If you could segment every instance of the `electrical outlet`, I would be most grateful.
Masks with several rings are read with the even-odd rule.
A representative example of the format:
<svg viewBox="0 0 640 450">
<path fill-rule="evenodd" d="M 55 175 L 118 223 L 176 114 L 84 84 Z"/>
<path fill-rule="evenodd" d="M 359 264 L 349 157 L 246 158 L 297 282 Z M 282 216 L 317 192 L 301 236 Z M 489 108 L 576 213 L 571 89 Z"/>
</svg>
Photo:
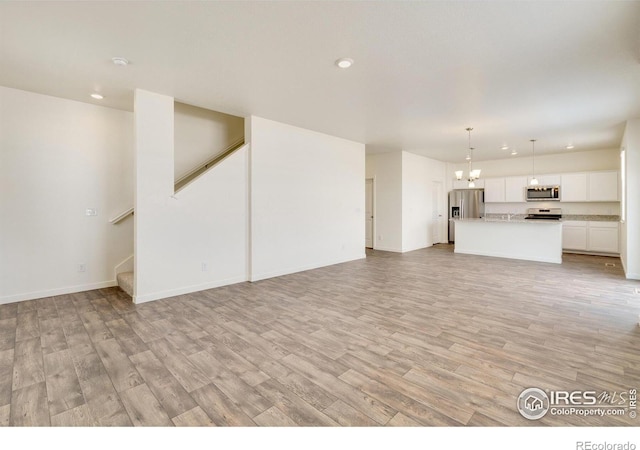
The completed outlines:
<svg viewBox="0 0 640 450">
<path fill-rule="evenodd" d="M 382 235 L 378 235 L 378 240 L 381 241 L 383 240 L 383 236 Z"/>
<path fill-rule="evenodd" d="M 202 272 L 206 272 L 208 269 L 208 264 L 206 262 L 202 262 L 201 267 Z"/>
<path fill-rule="evenodd" d="M 93 208 L 87 208 L 85 211 L 85 215 L 88 216 L 97 216 L 97 209 Z"/>
<path fill-rule="evenodd" d="M 80 263 L 79 265 L 78 263 L 77 271 L 83 273 L 81 272 L 86 272 L 86 264 L 84 263 Z"/>
</svg>

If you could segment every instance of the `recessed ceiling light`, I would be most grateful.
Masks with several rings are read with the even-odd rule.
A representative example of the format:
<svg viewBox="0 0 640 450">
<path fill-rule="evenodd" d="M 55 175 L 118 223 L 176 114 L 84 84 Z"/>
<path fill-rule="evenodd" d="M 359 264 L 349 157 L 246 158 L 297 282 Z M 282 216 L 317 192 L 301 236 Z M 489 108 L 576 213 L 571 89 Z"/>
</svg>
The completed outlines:
<svg viewBox="0 0 640 450">
<path fill-rule="evenodd" d="M 130 62 L 126 59 L 121 57 L 113 57 L 112 60 L 113 64 L 120 66 L 127 66 L 129 63 Z"/>
<path fill-rule="evenodd" d="M 100 100 L 104 98 L 104 96 L 98 93 L 92 93 L 90 96 L 95 99 Z"/>
<path fill-rule="evenodd" d="M 507 150 L 510 148 L 506 145 L 503 145 L 501 148 L 501 150 Z"/>
<path fill-rule="evenodd" d="M 354 62 L 352 59 L 348 58 L 340 58 L 335 62 L 336 64 L 339 68 L 344 69 L 348 68 L 352 66 Z"/>
<path fill-rule="evenodd" d="M 512 157 L 513 155 L 517 155 L 517 150 L 515 149 L 514 148 L 511 152 Z"/>
<path fill-rule="evenodd" d="M 573 149 L 574 147 L 574 145 L 572 144 L 570 144 L 566 146 L 566 149 Z"/>
</svg>

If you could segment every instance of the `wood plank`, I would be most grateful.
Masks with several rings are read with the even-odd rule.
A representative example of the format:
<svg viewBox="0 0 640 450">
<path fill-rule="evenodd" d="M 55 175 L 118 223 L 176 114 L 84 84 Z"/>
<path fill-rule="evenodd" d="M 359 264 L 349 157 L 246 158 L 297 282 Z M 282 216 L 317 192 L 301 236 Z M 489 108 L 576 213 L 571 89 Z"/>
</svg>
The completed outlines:
<svg viewBox="0 0 640 450">
<path fill-rule="evenodd" d="M 281 360 L 288 367 L 307 377 L 311 381 L 328 392 L 330 392 L 334 395 L 360 412 L 382 425 L 386 424 L 397 412 L 387 405 L 363 393 L 341 380 L 331 375 L 324 372 L 298 356 L 291 354 Z"/>
<path fill-rule="evenodd" d="M 403 414 L 399 412 L 387 423 L 387 426 L 402 427 L 418 427 L 422 426 L 421 424 Z"/>
<path fill-rule="evenodd" d="M 384 403 L 397 410 L 401 410 L 407 415 L 425 425 L 434 426 L 451 426 L 463 424 L 471 417 L 472 413 L 462 422 L 442 413 L 435 409 L 410 397 L 404 395 L 384 384 L 369 378 L 352 369 L 338 377 L 342 380 Z"/>
<path fill-rule="evenodd" d="M 174 426 L 167 414 L 146 384 L 141 384 L 119 393 L 123 404 L 134 426 Z"/>
<path fill-rule="evenodd" d="M 0 427 L 8 427 L 10 424 L 10 404 L 6 404 L 8 405 L 0 406 Z"/>
<path fill-rule="evenodd" d="M 95 343 L 95 348 L 117 392 L 121 392 L 133 387 L 143 384 L 144 382 L 137 371 L 115 339 L 111 339 Z"/>
<path fill-rule="evenodd" d="M 258 425 L 262 426 L 275 427 L 284 426 L 282 427 L 287 427 L 298 426 L 295 422 L 279 409 L 275 405 L 265 411 L 254 418 L 254 422 Z"/>
<path fill-rule="evenodd" d="M 211 382 L 206 375 L 199 369 L 184 355 L 177 349 L 164 339 L 160 339 L 155 341 L 150 342 L 149 346 L 154 353 L 163 363 L 180 384 L 189 392 L 193 391 L 207 385 Z"/>
<path fill-rule="evenodd" d="M 267 409 L 272 405 L 262 397 L 250 386 L 230 371 L 225 368 L 225 366 L 212 355 L 206 351 L 202 351 L 188 357 L 215 385 L 219 389 L 230 399 L 234 402 L 250 417 L 254 417 Z"/>
<path fill-rule="evenodd" d="M 207 427 L 216 426 L 215 424 L 198 405 L 196 407 L 177 416 L 171 419 L 175 426 L 180 427 Z"/>
<path fill-rule="evenodd" d="M 336 400 L 335 402 L 323 411 L 326 415 L 336 421 L 339 425 L 353 427 L 373 426 L 377 426 L 378 423 L 364 414 L 340 400 Z"/>
<path fill-rule="evenodd" d="M 52 417 L 63 412 L 77 407 L 83 405 L 85 401 L 79 381 L 77 377 L 74 365 L 68 350 L 63 350 L 58 352 L 49 354 L 44 356 L 44 364 L 49 405 L 49 412 Z"/>
<path fill-rule="evenodd" d="M 30 385 L 44 382 L 45 378 L 42 351 L 39 337 L 23 340 L 16 342 L 14 357 L 13 376 L 13 391 L 18 390 Z"/>
<path fill-rule="evenodd" d="M 70 409 L 59 414 L 51 417 L 51 425 L 58 427 L 79 427 L 98 426 L 99 424 L 91 415 L 88 405 L 84 404 L 71 409 Z"/>
<path fill-rule="evenodd" d="M 16 342 L 32 339 L 40 336 L 40 334 L 37 311 L 36 309 L 22 312 L 17 315 Z"/>
<path fill-rule="evenodd" d="M 12 395 L 10 413 L 10 426 L 50 426 L 50 419 L 48 409 L 46 387 L 44 381 L 39 383 L 31 384 L 13 391 Z"/>
<path fill-rule="evenodd" d="M 8 405 L 11 401 L 13 376 L 14 354 L 13 348 L 8 350 L 0 351 L 0 406 Z"/>
<path fill-rule="evenodd" d="M 302 398 L 282 384 L 275 380 L 269 380 L 256 387 L 259 393 L 276 406 L 298 425 L 303 426 L 334 426 L 339 424 L 323 413 L 316 407 L 308 403 Z"/>
<path fill-rule="evenodd" d="M 67 349 L 68 347 L 62 324 L 59 318 L 57 317 L 39 321 L 39 326 L 41 334 L 41 340 L 42 350 L 45 355 Z"/>
<path fill-rule="evenodd" d="M 255 422 L 216 387 L 211 383 L 192 392 L 191 395 L 206 414 L 213 420 L 216 425 L 223 426 L 255 426 Z"/>
<path fill-rule="evenodd" d="M 175 417 L 197 406 L 195 402 L 166 368 L 155 356 L 151 351 L 146 351 L 129 357 L 151 391 L 159 401 L 167 415 L 171 418 Z"/>
</svg>

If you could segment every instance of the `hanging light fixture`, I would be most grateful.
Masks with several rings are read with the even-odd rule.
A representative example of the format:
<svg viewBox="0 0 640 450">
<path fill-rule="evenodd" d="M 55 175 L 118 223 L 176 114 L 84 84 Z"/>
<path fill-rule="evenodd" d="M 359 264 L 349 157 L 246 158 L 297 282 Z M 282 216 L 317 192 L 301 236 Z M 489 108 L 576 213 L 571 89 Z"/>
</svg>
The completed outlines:
<svg viewBox="0 0 640 450">
<path fill-rule="evenodd" d="M 471 131 L 474 129 L 469 127 L 470 128 L 465 128 L 469 136 L 469 143 L 468 152 L 466 158 L 468 162 L 468 175 L 467 179 L 469 183 L 467 187 L 471 188 L 475 187 L 475 181 L 480 177 L 481 169 L 472 169 L 472 154 L 474 149 L 471 145 Z M 458 170 L 454 172 L 457 180 L 461 180 L 463 177 L 463 170 Z"/>
<path fill-rule="evenodd" d="M 535 143 L 536 139 L 531 139 L 532 145 L 532 178 L 530 182 L 530 185 L 538 185 L 539 183 L 535 176 Z"/>
</svg>

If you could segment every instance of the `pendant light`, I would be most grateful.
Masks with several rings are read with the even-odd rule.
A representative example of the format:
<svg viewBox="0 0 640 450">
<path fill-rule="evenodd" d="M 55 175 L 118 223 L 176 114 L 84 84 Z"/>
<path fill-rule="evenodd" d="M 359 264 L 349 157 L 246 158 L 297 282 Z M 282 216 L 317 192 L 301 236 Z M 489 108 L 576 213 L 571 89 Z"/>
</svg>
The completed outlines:
<svg viewBox="0 0 640 450">
<path fill-rule="evenodd" d="M 468 186 L 470 188 L 475 188 L 475 181 L 480 177 L 481 169 L 472 169 L 472 154 L 474 149 L 471 145 L 471 131 L 474 129 L 470 127 L 465 129 L 468 133 L 469 139 L 469 143 L 468 152 L 466 158 L 465 158 L 468 162 L 468 175 L 467 179 L 469 183 Z M 461 180 L 463 176 L 463 170 L 459 170 L 454 172 L 457 180 Z"/>
<path fill-rule="evenodd" d="M 531 139 L 532 145 L 532 178 L 530 182 L 530 185 L 538 185 L 539 183 L 535 176 L 535 143 L 536 139 Z"/>
</svg>

